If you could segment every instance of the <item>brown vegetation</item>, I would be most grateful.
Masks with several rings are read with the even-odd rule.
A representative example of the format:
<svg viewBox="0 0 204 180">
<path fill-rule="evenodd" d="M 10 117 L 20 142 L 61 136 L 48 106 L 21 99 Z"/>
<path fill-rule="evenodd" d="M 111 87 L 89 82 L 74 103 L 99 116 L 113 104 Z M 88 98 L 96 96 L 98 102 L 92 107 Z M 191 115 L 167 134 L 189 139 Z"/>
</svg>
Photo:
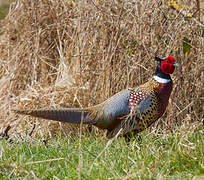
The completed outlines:
<svg viewBox="0 0 204 180">
<path fill-rule="evenodd" d="M 156 64 L 153 59 L 154 55 L 162 57 L 170 55 L 175 56 L 181 67 L 173 74 L 174 88 L 167 113 L 155 126 L 163 129 L 169 129 L 167 122 L 173 120 L 174 124 L 180 125 L 185 121 L 188 125 L 192 122 L 201 121 L 203 117 L 203 103 L 204 61 L 203 57 L 204 37 L 203 26 L 197 22 L 203 22 L 197 1 L 188 1 L 189 4 L 184 4 L 184 10 L 193 13 L 193 18 L 187 17 L 177 9 L 170 5 L 160 4 L 156 1 L 100 1 L 84 0 L 86 1 L 48 0 L 39 1 L 21 0 L 12 5 L 9 14 L 2 23 L 0 39 L 0 121 L 2 130 L 10 125 L 17 133 L 21 130 L 32 129 L 33 121 L 28 121 L 28 117 L 17 116 L 10 110 L 17 108 L 22 109 L 52 107 L 82 107 L 94 105 L 103 101 L 117 92 L 125 88 L 139 85 L 151 78 Z M 62 125 L 52 126 L 48 126 L 48 121 L 41 120 L 38 131 L 42 134 L 48 130 L 58 127 L 69 129 L 70 125 Z"/>
</svg>

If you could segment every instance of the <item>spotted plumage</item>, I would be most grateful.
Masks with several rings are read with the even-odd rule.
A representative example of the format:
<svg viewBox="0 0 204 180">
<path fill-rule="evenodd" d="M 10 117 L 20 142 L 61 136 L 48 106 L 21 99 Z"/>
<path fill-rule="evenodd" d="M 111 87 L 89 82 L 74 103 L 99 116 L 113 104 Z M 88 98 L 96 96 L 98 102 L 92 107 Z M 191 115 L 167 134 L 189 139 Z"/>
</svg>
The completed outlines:
<svg viewBox="0 0 204 180">
<path fill-rule="evenodd" d="M 110 138 L 114 137 L 121 129 L 121 134 L 125 135 L 126 134 L 130 132 L 134 131 L 134 133 L 138 133 L 142 131 L 147 128 L 159 118 L 161 117 L 160 108 L 160 84 L 153 79 L 138 88 L 133 88 L 129 89 L 130 93 L 129 92 L 130 95 L 128 100 L 129 114 L 125 117 L 123 118 L 126 120 L 121 121 L 121 122 L 116 129 L 115 127 L 114 130 L 109 131 L 107 135 L 109 139 Z"/>
<path fill-rule="evenodd" d="M 148 127 L 162 116 L 166 109 L 168 102 L 172 89 L 173 84 L 170 75 L 174 70 L 176 63 L 174 58 L 170 56 L 164 59 L 162 58 L 155 58 L 158 62 L 156 70 L 153 78 L 144 84 L 134 88 L 129 88 L 121 91 L 100 104 L 95 106 L 82 109 L 75 108 L 57 109 L 28 110 L 16 110 L 15 112 L 29 115 L 58 121 L 63 122 L 76 123 L 80 123 L 82 118 L 84 124 L 89 124 L 93 125 L 102 129 L 107 129 L 107 138 L 112 138 L 119 134 L 127 136 L 132 132 L 136 134 L 142 131 Z"/>
</svg>

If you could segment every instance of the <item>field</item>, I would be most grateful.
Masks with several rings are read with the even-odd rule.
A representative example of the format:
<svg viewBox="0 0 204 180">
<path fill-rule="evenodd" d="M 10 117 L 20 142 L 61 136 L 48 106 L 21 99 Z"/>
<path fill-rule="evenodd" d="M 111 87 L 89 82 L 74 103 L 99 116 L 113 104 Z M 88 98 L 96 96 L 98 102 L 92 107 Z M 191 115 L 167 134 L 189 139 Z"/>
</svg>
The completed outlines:
<svg viewBox="0 0 204 180">
<path fill-rule="evenodd" d="M 80 137 L 77 135 L 70 135 L 65 138 L 58 136 L 45 142 L 45 140 L 39 138 L 35 139 L 26 136 L 9 143 L 5 140 L 1 142 L 1 150 L 0 175 L 1 179 L 25 178 L 42 179 L 75 179 L 79 178 L 84 179 L 203 179 L 204 169 L 204 138 L 203 127 L 189 127 L 184 133 L 181 129 L 172 135 L 157 134 L 159 135 L 142 133 L 142 141 L 138 143 L 138 140 L 133 138 L 128 146 L 122 137 L 116 140 L 108 141 L 106 139 L 95 136 L 89 134 L 85 134 Z"/>
<path fill-rule="evenodd" d="M 8 1 L 2 1 L 0 17 L 0 113 L 0 179 L 30 178 L 37 179 L 70 179 L 182 179 L 204 179 L 204 131 L 203 127 L 204 117 L 203 85 L 204 79 L 204 58 L 203 54 L 204 40 L 204 15 L 203 1 L 196 0 L 186 1 L 136 1 L 130 0 L 124 1 L 60 0 L 46 0 L 40 1 L 23 0 L 12 3 L 8 10 Z M 129 145 L 121 138 L 109 140 L 105 137 L 105 132 L 93 127 L 80 126 L 54 122 L 15 114 L 12 109 L 32 109 L 50 107 L 86 107 L 98 104 L 122 89 L 139 85 L 151 78 L 157 63 L 153 60 L 155 56 L 164 57 L 174 55 L 180 66 L 173 75 L 174 87 L 167 110 L 164 116 L 152 126 L 140 134 L 142 140 L 133 137 Z"/>
</svg>

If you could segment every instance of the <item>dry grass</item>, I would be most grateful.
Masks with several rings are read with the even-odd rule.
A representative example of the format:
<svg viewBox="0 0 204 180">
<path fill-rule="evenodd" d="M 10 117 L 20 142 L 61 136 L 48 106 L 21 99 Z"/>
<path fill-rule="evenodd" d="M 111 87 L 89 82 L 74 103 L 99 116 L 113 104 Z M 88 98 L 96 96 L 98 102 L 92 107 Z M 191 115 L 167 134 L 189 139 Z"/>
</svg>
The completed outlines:
<svg viewBox="0 0 204 180">
<path fill-rule="evenodd" d="M 148 80 L 153 72 L 156 64 L 153 60 L 154 55 L 163 57 L 170 55 L 174 56 L 181 65 L 172 76 L 175 84 L 167 114 L 153 127 L 155 131 L 169 129 L 168 122 L 173 120 L 175 125 L 179 126 L 185 121 L 192 123 L 203 120 L 203 104 L 204 60 L 203 52 L 204 42 L 204 30 L 195 20 L 203 22 L 202 9 L 198 9 L 196 1 L 189 1 L 184 7 L 184 11 L 196 12 L 193 18 L 184 17 L 178 9 L 174 10 L 169 6 L 160 4 L 156 1 L 135 1 L 131 0 L 125 1 L 99 1 L 87 0 L 83 1 L 51 0 L 38 1 L 22 0 L 13 4 L 8 15 L 2 23 L 0 39 L 0 114 L 1 131 L 9 125 L 12 127 L 11 131 L 19 132 L 32 129 L 32 122 L 27 121 L 31 118 L 14 115 L 10 109 L 21 108 L 64 107 L 82 107 L 94 105 L 103 101 L 117 92 L 128 87 L 136 86 Z M 47 125 L 47 121 L 39 121 L 38 132 L 41 136 L 59 128 L 75 130 L 75 126 L 65 125 L 54 123 Z M 184 39 L 189 40 L 190 47 L 184 43 Z"/>
</svg>

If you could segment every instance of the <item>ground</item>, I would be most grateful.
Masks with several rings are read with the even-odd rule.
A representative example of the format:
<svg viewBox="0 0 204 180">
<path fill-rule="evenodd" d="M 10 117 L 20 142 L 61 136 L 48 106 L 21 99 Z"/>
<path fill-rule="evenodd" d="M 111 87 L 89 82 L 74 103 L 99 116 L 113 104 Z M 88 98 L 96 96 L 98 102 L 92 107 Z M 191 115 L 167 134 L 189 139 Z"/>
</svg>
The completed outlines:
<svg viewBox="0 0 204 180">
<path fill-rule="evenodd" d="M 57 135 L 54 139 L 45 140 L 41 138 L 33 138 L 27 135 L 11 138 L 7 140 L 3 139 L 0 142 L 0 179 L 7 179 L 28 178 L 41 179 L 75 179 L 79 178 L 84 179 L 193 179 L 204 179 L 204 133 L 202 125 L 192 130 L 189 129 L 185 131 L 178 129 L 172 134 L 158 134 L 145 132 L 141 133 L 142 141 L 133 138 L 128 145 L 123 138 L 108 140 L 104 137 L 92 134 L 74 135 L 68 135 L 64 137 Z"/>
</svg>

